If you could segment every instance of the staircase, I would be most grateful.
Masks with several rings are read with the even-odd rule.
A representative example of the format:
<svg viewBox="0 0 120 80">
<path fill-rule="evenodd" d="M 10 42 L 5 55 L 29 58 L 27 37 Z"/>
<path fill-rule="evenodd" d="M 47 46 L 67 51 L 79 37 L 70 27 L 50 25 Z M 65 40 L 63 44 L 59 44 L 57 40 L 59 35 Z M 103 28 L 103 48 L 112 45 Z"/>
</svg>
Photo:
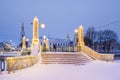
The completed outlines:
<svg viewBox="0 0 120 80">
<path fill-rule="evenodd" d="M 51 52 L 47 53 L 42 53 L 42 64 L 84 64 L 93 60 L 89 57 L 81 53 L 73 52 L 59 52 L 55 53 L 57 52 L 52 53 L 54 52 Z"/>
</svg>

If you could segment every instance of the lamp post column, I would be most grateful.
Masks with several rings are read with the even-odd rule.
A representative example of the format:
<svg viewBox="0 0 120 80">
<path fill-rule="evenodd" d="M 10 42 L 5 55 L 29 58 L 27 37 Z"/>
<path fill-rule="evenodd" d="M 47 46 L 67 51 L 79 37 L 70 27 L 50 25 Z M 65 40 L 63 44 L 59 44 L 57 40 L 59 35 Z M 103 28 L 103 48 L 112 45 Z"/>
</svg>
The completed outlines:
<svg viewBox="0 0 120 80">
<path fill-rule="evenodd" d="M 38 26 L 39 28 L 38 23 L 39 25 L 38 20 L 38 18 L 36 16 L 33 21 L 33 36 L 31 48 L 32 51 L 35 45 L 39 47 L 39 34 L 38 36 L 39 31 Z"/>
<path fill-rule="evenodd" d="M 83 28 L 80 24 L 80 27 L 78 29 L 78 42 L 77 47 L 77 51 L 81 51 L 81 50 L 84 45 L 84 37 L 83 32 Z"/>
</svg>

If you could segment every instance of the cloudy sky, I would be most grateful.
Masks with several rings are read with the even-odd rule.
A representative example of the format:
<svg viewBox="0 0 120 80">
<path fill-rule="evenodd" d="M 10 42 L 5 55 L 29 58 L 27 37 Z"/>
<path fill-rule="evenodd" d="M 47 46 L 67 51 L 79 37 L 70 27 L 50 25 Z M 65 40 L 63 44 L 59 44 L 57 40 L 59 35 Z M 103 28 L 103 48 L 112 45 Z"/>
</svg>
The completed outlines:
<svg viewBox="0 0 120 80">
<path fill-rule="evenodd" d="M 27 36 L 30 40 L 32 37 L 32 25 L 30 24 L 33 20 L 34 17 L 37 16 L 39 20 L 39 23 L 44 23 L 46 26 L 45 30 L 40 28 L 39 31 L 40 36 L 45 35 L 50 37 L 59 38 L 65 38 L 68 33 L 71 36 L 69 37 L 73 37 L 74 31 L 75 29 L 79 27 L 79 25 L 83 25 L 86 31 L 87 28 L 92 26 L 97 27 L 110 23 L 115 21 L 120 20 L 120 0 L 0 0 L 0 42 L 3 41 L 7 41 L 12 40 L 15 42 L 19 42 L 20 38 L 20 32 L 22 24 L 22 20 L 23 20 L 25 28 L 26 38 Z M 119 36 L 120 34 L 120 22 L 113 24 L 108 26 L 99 28 L 100 29 L 111 29 L 115 31 Z"/>
</svg>

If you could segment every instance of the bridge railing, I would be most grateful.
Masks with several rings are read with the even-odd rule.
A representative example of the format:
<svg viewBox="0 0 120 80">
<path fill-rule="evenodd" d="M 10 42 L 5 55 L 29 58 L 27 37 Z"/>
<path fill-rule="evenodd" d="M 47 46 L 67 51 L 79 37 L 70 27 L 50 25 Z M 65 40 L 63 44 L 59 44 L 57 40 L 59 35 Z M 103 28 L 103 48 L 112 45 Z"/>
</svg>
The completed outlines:
<svg viewBox="0 0 120 80">
<path fill-rule="evenodd" d="M 101 54 L 97 52 L 86 46 L 82 46 L 81 48 L 82 50 L 80 51 L 82 51 L 88 55 L 95 59 L 106 61 L 113 61 L 114 57 L 114 54 Z"/>
<path fill-rule="evenodd" d="M 39 58 L 39 54 L 35 56 L 29 56 L 15 57 L 7 57 L 6 59 L 6 63 L 7 69 L 5 69 L 9 72 L 7 73 L 15 72 L 13 71 L 18 70 L 26 68 L 32 66 L 36 63 L 38 62 Z"/>
<path fill-rule="evenodd" d="M 56 50 L 52 48 L 51 48 L 48 50 L 44 51 L 42 46 L 41 48 L 42 52 L 77 52 L 77 47 L 76 46 L 74 47 L 57 47 Z"/>
</svg>

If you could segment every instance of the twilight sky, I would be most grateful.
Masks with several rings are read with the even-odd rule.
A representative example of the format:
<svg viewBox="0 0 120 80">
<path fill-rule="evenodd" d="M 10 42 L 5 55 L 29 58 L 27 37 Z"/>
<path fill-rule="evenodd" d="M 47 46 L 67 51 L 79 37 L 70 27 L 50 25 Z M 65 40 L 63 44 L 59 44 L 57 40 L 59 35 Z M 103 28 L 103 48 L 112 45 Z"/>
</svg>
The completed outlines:
<svg viewBox="0 0 120 80">
<path fill-rule="evenodd" d="M 2 41 L 6 41 L 13 40 L 15 43 L 20 41 L 20 33 L 22 24 L 22 20 L 23 20 L 25 29 L 26 37 L 28 37 L 30 40 L 32 37 L 32 25 L 30 24 L 33 20 L 34 17 L 37 16 L 39 20 L 39 23 L 43 23 L 47 26 L 46 27 L 45 29 L 39 29 L 39 33 L 41 36 L 44 35 L 51 37 L 58 38 L 65 38 L 68 33 L 71 36 L 69 37 L 73 37 L 74 31 L 77 28 L 82 24 L 84 26 L 85 30 L 89 27 L 94 26 L 94 27 L 98 27 L 114 21 L 120 20 L 120 0 L 0 0 L 0 42 Z M 120 34 L 120 22 L 118 22 L 118 23 L 104 27 L 98 29 L 104 30 L 102 29 L 111 29 L 115 31 L 119 36 Z"/>
</svg>

